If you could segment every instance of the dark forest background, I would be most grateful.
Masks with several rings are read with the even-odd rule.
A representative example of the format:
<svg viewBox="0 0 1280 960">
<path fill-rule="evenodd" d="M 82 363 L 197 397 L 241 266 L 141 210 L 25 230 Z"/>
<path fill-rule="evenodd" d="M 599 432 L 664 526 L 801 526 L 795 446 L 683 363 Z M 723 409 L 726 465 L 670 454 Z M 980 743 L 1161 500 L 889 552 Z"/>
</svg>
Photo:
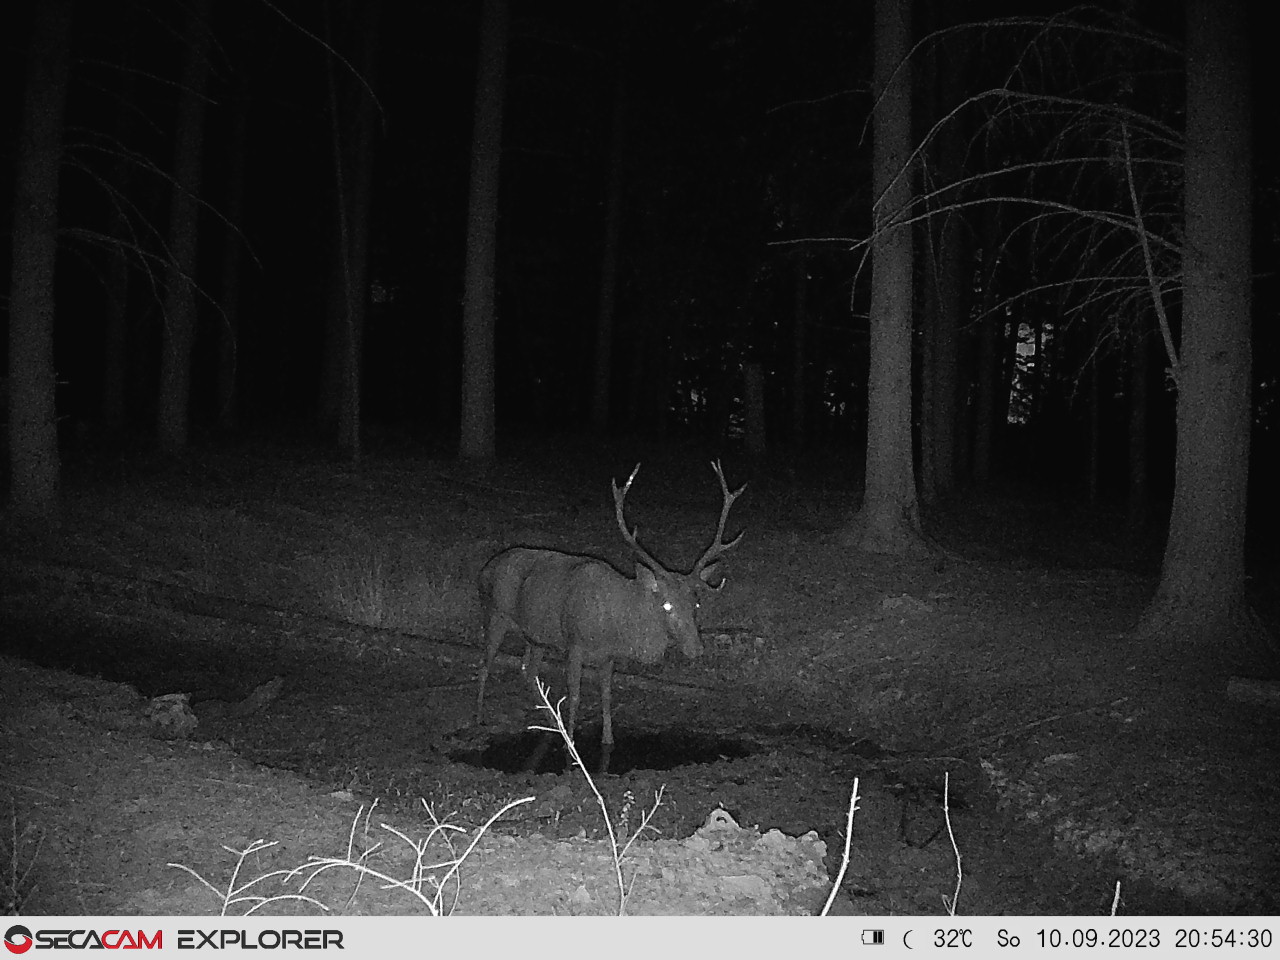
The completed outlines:
<svg viewBox="0 0 1280 960">
<path fill-rule="evenodd" d="M 444 0 L 419 4 L 218 0 L 57 3 L 13 6 L 3 14 L 5 96 L 0 101 L 4 179 L 21 191 L 25 120 L 57 110 L 32 92 L 57 87 L 48 50 L 68 54 L 56 202 L 53 358 L 60 457 L 152 445 L 178 456 L 191 444 L 244 435 L 316 439 L 352 460 L 389 442 L 483 459 L 497 452 L 483 406 L 492 402 L 497 439 L 558 433 L 693 439 L 758 455 L 823 451 L 861 463 L 867 440 L 872 258 L 886 223 L 873 186 L 872 128 L 883 85 L 873 84 L 874 5 L 795 0 L 557 3 Z M 926 505 L 1001 479 L 1032 480 L 1048 492 L 1125 506 L 1135 527 L 1166 514 L 1175 484 L 1176 345 L 1181 334 L 1186 16 L 1183 4 L 1129 2 L 1088 6 L 970 1 L 889 5 L 911 14 L 908 81 L 912 151 L 899 172 L 913 199 L 889 213 L 913 238 L 911 413 L 917 479 Z M 1275 307 L 1276 175 L 1267 108 L 1259 98 L 1252 170 L 1252 327 L 1250 479 L 1255 530 L 1272 530 L 1277 451 Z M 11 323 L 6 368 L 16 398 L 29 368 Z M 465 343 L 492 322 L 493 358 L 467 368 Z M 489 197 L 490 251 L 475 190 L 486 169 L 497 178 Z M 18 279 L 33 248 L 15 239 L 5 266 Z M 1265 69 L 1260 33 L 1236 30 L 1250 54 Z M 10 474 L 23 478 L 22 443 L 15 442 Z"/>
</svg>

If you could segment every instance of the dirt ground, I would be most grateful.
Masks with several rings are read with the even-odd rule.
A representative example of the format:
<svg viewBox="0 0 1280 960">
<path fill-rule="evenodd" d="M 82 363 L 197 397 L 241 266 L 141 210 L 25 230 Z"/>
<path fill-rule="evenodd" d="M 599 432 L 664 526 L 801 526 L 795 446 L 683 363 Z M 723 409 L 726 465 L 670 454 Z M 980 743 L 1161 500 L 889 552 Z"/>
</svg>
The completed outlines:
<svg viewBox="0 0 1280 960">
<path fill-rule="evenodd" d="M 415 853 L 380 824 L 435 844 L 422 863 L 440 862 L 446 835 L 461 845 L 509 800 L 534 796 L 491 826 L 437 908 L 472 914 L 617 912 L 616 881 L 600 810 L 581 772 L 524 772 L 524 728 L 543 719 L 520 682 L 516 643 L 498 661 L 483 724 L 473 720 L 480 629 L 473 578 L 488 555 L 517 542 L 594 554 L 630 568 L 609 500 L 609 480 L 645 460 L 627 508 L 644 544 L 671 566 L 687 569 L 714 531 L 719 492 L 704 457 L 618 448 L 582 454 L 542 449 L 481 470 L 385 448 L 355 471 L 305 453 L 225 451 L 149 470 L 98 459 L 69 472 L 61 521 L 38 530 L 5 523 L 0 552 L 1 895 L 8 914 L 216 914 L 241 852 L 258 839 L 275 845 L 245 856 L 238 882 L 384 841 L 365 863 L 401 881 L 413 876 Z M 748 532 L 728 562 L 729 583 L 703 621 L 704 657 L 618 672 L 613 692 L 616 745 L 610 775 L 595 778 L 617 831 L 632 836 L 660 788 L 663 800 L 624 861 L 632 913 L 815 913 L 839 865 L 851 786 L 860 785 L 850 864 L 833 910 L 865 914 L 944 912 L 962 871 L 957 913 L 1105 914 L 1118 884 L 1122 914 L 1275 914 L 1280 896 L 1280 717 L 1225 695 L 1229 674 L 1249 675 L 1249 663 L 1213 671 L 1127 635 L 1154 587 L 1160 539 L 1125 538 L 1114 517 L 1029 500 L 1014 493 L 958 504 L 928 525 L 947 555 L 922 563 L 849 552 L 838 535 L 851 514 L 853 481 L 839 464 L 790 469 L 725 459 L 729 483 L 751 482 L 728 525 Z M 411 893 L 366 881 L 353 899 L 353 871 L 333 869 L 305 891 L 342 913 L 414 913 L 430 908 Z M 1254 557 L 1251 585 L 1261 615 L 1276 630 L 1277 566 Z M 597 688 L 584 678 L 580 743 L 585 753 L 599 735 Z M 269 896 L 292 889 L 273 877 L 244 891 Z M 190 708 L 151 699 L 181 692 Z M 295 899 L 273 910 L 317 910 Z M 368 827 L 356 815 L 377 799 Z M 558 663 L 547 678 L 563 694 Z"/>
</svg>

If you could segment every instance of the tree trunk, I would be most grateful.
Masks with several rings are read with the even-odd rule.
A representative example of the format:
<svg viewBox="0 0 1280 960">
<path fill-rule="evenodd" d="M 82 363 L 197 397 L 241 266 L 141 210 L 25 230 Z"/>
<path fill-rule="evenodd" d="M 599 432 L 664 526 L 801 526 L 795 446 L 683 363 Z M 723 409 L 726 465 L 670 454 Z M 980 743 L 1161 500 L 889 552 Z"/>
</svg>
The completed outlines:
<svg viewBox="0 0 1280 960">
<path fill-rule="evenodd" d="M 753 456 L 762 457 L 767 453 L 767 439 L 765 405 L 764 373 L 761 363 L 751 362 L 743 365 L 745 440 L 748 453 Z"/>
<path fill-rule="evenodd" d="M 1055 450 L 1063 438 L 1057 433 L 1061 423 L 1049 424 L 1050 416 L 1048 367 L 1044 321 L 1037 310 L 1033 331 L 1033 350 L 1025 384 L 1027 391 L 1026 401 L 1033 466 L 1039 476 L 1045 474 L 1046 452 L 1051 443 Z M 1016 372 L 1018 357 L 1019 324 L 1015 319 L 1013 335 L 1013 348 L 1004 355 L 1011 358 Z M 1038 284 L 1038 278 L 1033 274 L 1032 286 Z M 1065 345 L 1060 341 L 1057 348 L 1065 350 Z"/>
<path fill-rule="evenodd" d="M 937 351 L 934 458 L 936 477 L 935 493 L 941 498 L 949 497 L 956 488 L 958 477 L 957 448 L 961 434 L 962 408 L 960 394 L 961 332 L 969 302 L 966 284 L 969 274 L 970 260 L 965 247 L 966 227 L 958 213 L 946 217 L 942 226 L 939 285 L 940 303 Z M 959 166 L 957 162 L 948 164 L 958 174 Z"/>
<path fill-rule="evenodd" d="M 669 317 L 656 321 L 651 334 L 641 331 L 641 337 L 644 341 L 650 370 L 646 391 L 645 427 L 649 435 L 660 440 L 665 439 L 668 432 L 671 401 L 677 376 L 681 371 L 677 367 L 686 355 L 686 340 L 687 325 L 684 316 L 674 321 Z"/>
<path fill-rule="evenodd" d="M 618 257 L 622 208 L 623 167 L 626 154 L 624 147 L 626 83 L 621 46 L 625 41 L 625 30 L 621 30 L 617 62 L 610 146 L 610 166 L 606 194 L 605 232 L 601 263 L 601 278 L 597 311 L 596 340 L 591 417 L 593 428 L 603 432 L 608 426 L 610 415 L 610 398 L 612 386 L 612 351 L 618 271 Z"/>
<path fill-rule="evenodd" d="M 221 322 L 218 328 L 217 419 L 220 430 L 229 431 L 236 427 L 238 401 L 236 388 L 238 376 L 240 299 L 241 293 L 241 270 L 243 262 L 243 240 L 237 232 L 226 229 L 222 258 L 220 293 L 222 313 Z M 248 141 L 249 104 L 247 91 L 240 89 L 234 96 L 230 109 L 234 110 L 227 152 L 229 165 L 227 194 L 224 213 L 230 224 L 237 226 L 243 223 Z"/>
<path fill-rule="evenodd" d="M 346 298 L 345 287 L 345 247 L 342 235 L 342 206 L 337 204 L 334 208 L 334 231 L 323 251 L 325 259 L 323 272 L 325 292 L 322 339 L 322 350 L 319 393 L 317 405 L 317 425 L 321 435 L 336 438 L 344 389 L 343 376 L 343 352 Z"/>
<path fill-rule="evenodd" d="M 806 426 L 806 342 L 808 283 L 808 258 L 802 254 L 797 257 L 794 267 L 794 284 L 791 361 L 790 420 L 792 443 L 798 448 L 804 447 Z"/>
<path fill-rule="evenodd" d="M 1088 420 L 1087 439 L 1088 446 L 1087 465 L 1087 490 L 1088 502 L 1091 507 L 1097 507 L 1100 497 L 1101 473 L 1101 383 L 1102 373 L 1100 356 L 1096 353 L 1089 362 L 1088 378 L 1087 416 Z"/>
<path fill-rule="evenodd" d="M 952 495 L 957 483 L 959 460 L 957 443 L 961 435 L 960 396 L 959 392 L 961 329 L 965 307 L 964 282 L 968 260 L 960 211 L 936 211 L 927 224 L 924 256 L 922 342 L 920 405 L 920 493 L 925 503 L 936 503 Z M 924 59 L 919 79 L 920 98 L 930 125 L 946 116 L 951 108 L 956 87 L 963 82 L 965 59 L 944 61 L 945 49 L 940 46 Z M 947 120 L 938 131 L 930 147 L 930 183 L 936 186 L 957 182 L 962 176 L 965 130 L 958 115 Z M 948 26 L 961 14 L 955 7 L 922 6 L 925 33 Z"/>
<path fill-rule="evenodd" d="M 1251 639 L 1256 627 L 1245 598 L 1244 544 L 1250 435 L 1252 165 L 1247 6 L 1244 0 L 1187 0 L 1187 116 L 1186 121 L 1184 282 L 1181 354 L 1177 368 L 1177 443 L 1174 499 L 1159 588 L 1139 627 L 1140 634 L 1154 640 L 1169 638 L 1197 645 L 1211 663 L 1225 666 L 1228 642 Z"/>
<path fill-rule="evenodd" d="M 158 423 L 158 438 L 161 449 L 168 454 L 182 453 L 188 445 L 191 365 L 197 315 L 195 278 L 197 273 L 200 204 L 198 200 L 202 181 L 203 143 L 212 36 L 211 13 L 214 0 L 194 0 L 190 9 L 186 54 L 177 108 L 173 181 L 171 192 L 169 233 L 170 259 L 166 273 Z"/>
<path fill-rule="evenodd" d="M 462 415 L 459 454 L 467 459 L 492 459 L 495 453 L 494 347 L 497 219 L 509 16 L 509 0 L 483 0 L 482 7 L 470 178 L 466 260 L 464 278 Z"/>
<path fill-rule="evenodd" d="M 330 386 L 337 388 L 337 445 L 340 456 L 353 463 L 360 460 L 361 363 L 363 335 L 369 299 L 368 263 L 376 118 L 371 92 L 353 78 L 346 79 L 347 96 L 341 95 L 332 57 L 328 69 L 332 145 L 337 202 L 336 206 L 338 275 L 331 305 L 331 368 L 337 376 Z M 363 78 L 368 82 L 376 65 L 380 7 L 376 2 L 347 11 L 353 17 L 364 17 L 360 23 L 343 23 L 343 30 L 362 30 L 361 50 L 356 59 Z M 350 139 L 343 138 L 344 128 L 354 131 Z"/>
<path fill-rule="evenodd" d="M 877 104 L 873 122 L 873 194 L 877 198 L 872 253 L 873 271 L 869 336 L 868 423 L 865 497 L 860 511 L 847 534 L 848 541 L 859 549 L 903 555 L 923 553 L 913 467 L 911 409 L 913 255 L 911 226 L 892 225 L 893 217 L 902 215 L 910 201 L 912 178 L 906 173 L 911 151 L 911 85 L 909 64 L 905 59 L 910 48 L 910 0 L 875 0 L 874 95 Z"/>
<path fill-rule="evenodd" d="M 69 68 L 71 0 L 47 0 L 32 6 L 33 19 L 25 69 L 25 87 L 15 161 L 15 180 L 12 228 L 12 267 L 9 304 L 9 386 L 8 411 L 11 508 L 17 517 L 36 518 L 50 516 L 56 505 L 59 468 L 57 441 L 53 331 L 55 314 L 54 277 L 57 248 L 59 180 Z"/>
<path fill-rule="evenodd" d="M 126 392 L 130 329 L 128 307 L 130 286 L 133 270 L 129 255 L 123 247 L 131 238 L 131 227 L 126 205 L 133 181 L 134 159 L 128 154 L 136 124 L 136 112 L 126 106 L 116 111 L 115 122 L 116 155 L 110 164 L 109 185 L 116 197 L 111 205 L 108 234 L 122 248 L 111 251 L 105 270 L 105 319 L 101 405 L 102 424 L 109 434 L 120 434 L 126 422 Z M 135 68 L 139 13 L 135 4 L 128 3 L 121 6 L 121 26 L 120 61 L 122 65 L 120 102 L 125 105 L 135 103 L 137 85 Z"/>
<path fill-rule="evenodd" d="M 1140 325 L 1135 325 L 1131 330 L 1129 338 L 1128 443 L 1128 477 L 1127 522 L 1130 530 L 1135 532 L 1146 526 L 1150 513 L 1147 450 L 1148 437 L 1147 414 L 1149 401 L 1148 372 L 1150 361 L 1146 338 Z"/>
<path fill-rule="evenodd" d="M 981 312 L 976 347 L 976 394 L 971 477 L 980 487 L 990 481 L 994 469 L 996 432 L 1000 407 L 999 394 L 1002 389 L 1007 397 L 1007 383 L 1003 377 L 1002 350 L 1005 342 L 1001 332 L 1004 321 L 994 308 L 996 298 L 994 288 L 997 263 L 996 251 L 1000 245 L 1001 222 L 997 211 L 986 210 L 983 217 L 984 228 Z"/>
<path fill-rule="evenodd" d="M 942 214 L 937 223 L 939 233 L 936 246 L 931 242 L 926 258 L 927 270 L 924 301 L 926 308 L 921 383 L 921 494 L 927 503 L 935 503 L 949 496 L 955 489 L 957 477 L 957 439 L 959 435 L 959 354 L 965 256 L 960 222 L 955 214 Z"/>
</svg>

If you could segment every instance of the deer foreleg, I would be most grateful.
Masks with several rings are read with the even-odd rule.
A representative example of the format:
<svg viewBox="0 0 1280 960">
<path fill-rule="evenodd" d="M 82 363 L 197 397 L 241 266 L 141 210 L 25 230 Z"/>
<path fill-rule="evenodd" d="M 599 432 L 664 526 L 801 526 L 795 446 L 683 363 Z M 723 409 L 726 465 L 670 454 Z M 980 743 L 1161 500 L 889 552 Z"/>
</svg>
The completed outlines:
<svg viewBox="0 0 1280 960">
<path fill-rule="evenodd" d="M 576 645 L 570 648 L 567 663 L 567 674 L 569 690 L 569 702 L 568 719 L 566 727 L 571 739 L 574 733 L 580 697 L 581 678 L 583 662 L 583 649 Z"/>
</svg>

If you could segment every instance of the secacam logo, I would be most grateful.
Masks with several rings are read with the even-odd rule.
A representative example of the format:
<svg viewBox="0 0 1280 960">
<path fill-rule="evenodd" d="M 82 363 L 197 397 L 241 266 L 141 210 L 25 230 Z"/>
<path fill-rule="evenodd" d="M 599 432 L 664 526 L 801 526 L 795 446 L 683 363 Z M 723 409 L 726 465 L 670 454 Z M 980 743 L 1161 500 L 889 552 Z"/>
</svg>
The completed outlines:
<svg viewBox="0 0 1280 960">
<path fill-rule="evenodd" d="M 94 929 L 37 929 L 34 934 L 25 926 L 13 925 L 5 933 L 5 947 L 9 953 L 16 955 L 24 954 L 34 946 L 37 950 L 52 949 L 69 949 L 73 950 L 96 949 L 118 950 L 123 949 L 163 949 L 163 932 L 159 930 L 148 932 L 143 930 L 109 929 L 100 933 Z"/>
<path fill-rule="evenodd" d="M 4 944 L 7 951 L 15 955 L 21 955 L 28 951 L 33 945 L 31 931 L 23 925 L 13 925 L 6 932 L 4 938 Z"/>
</svg>

